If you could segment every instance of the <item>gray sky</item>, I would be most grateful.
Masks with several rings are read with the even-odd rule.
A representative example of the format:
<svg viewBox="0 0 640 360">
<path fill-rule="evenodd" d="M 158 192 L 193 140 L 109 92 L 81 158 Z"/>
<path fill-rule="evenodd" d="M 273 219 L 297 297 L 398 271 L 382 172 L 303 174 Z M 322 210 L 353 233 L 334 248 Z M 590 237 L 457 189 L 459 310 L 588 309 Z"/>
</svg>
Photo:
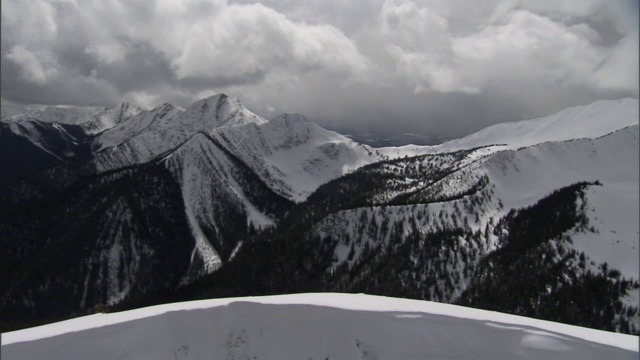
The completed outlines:
<svg viewBox="0 0 640 360">
<path fill-rule="evenodd" d="M 638 0 L 486 0 L 482 1 L 430 0 L 266 0 L 258 3 L 248 0 L 1 0 L 2 25 L 1 46 L 1 98 L 17 103 L 113 106 L 123 100 L 151 107 L 167 102 L 184 107 L 203 97 L 222 92 L 237 97 L 253 111 L 268 118 L 283 112 L 296 112 L 328 127 L 415 132 L 440 132 L 461 135 L 497 122 L 516 120 L 552 113 L 568 106 L 586 104 L 598 99 L 638 97 L 639 78 Z"/>
</svg>

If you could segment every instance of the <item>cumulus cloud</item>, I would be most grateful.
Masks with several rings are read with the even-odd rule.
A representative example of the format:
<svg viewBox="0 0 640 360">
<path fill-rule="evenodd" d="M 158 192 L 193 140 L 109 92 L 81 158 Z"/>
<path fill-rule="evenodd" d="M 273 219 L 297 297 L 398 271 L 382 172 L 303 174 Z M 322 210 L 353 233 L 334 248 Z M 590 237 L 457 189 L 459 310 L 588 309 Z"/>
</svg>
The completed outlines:
<svg viewBox="0 0 640 360">
<path fill-rule="evenodd" d="M 396 63 L 397 72 L 418 92 L 428 89 L 445 93 L 450 92 L 477 93 L 494 83 L 515 85 L 535 82 L 576 86 L 592 86 L 599 88 L 633 90 L 627 76 L 621 76 L 635 64 L 637 69 L 638 59 L 631 54 L 633 41 L 624 41 L 613 48 L 597 45 L 600 35 L 585 22 L 575 23 L 569 15 L 584 16 L 584 11 L 594 2 L 585 2 L 583 9 L 572 2 L 563 3 L 555 13 L 550 12 L 551 6 L 543 2 L 533 5 L 540 13 L 513 4 L 513 8 L 496 7 L 494 13 L 487 13 L 484 25 L 474 31 L 456 31 L 452 29 L 446 15 L 450 10 L 436 7 L 421 7 L 414 1 L 388 0 L 383 6 L 380 20 L 382 34 L 387 40 L 387 50 Z M 603 62 L 612 63 L 603 70 L 598 70 Z M 564 21 L 554 20 L 550 15 L 556 15 Z M 616 66 L 624 61 L 624 67 Z"/>
<path fill-rule="evenodd" d="M 55 66 L 50 65 L 51 61 L 46 61 L 44 65 L 39 58 L 32 52 L 22 45 L 21 45 L 15 45 L 10 50 L 6 56 L 7 59 L 15 63 L 20 69 L 20 73 L 25 80 L 36 85 L 43 85 L 51 78 L 55 77 L 57 73 Z"/>
<path fill-rule="evenodd" d="M 487 0 L 482 2 L 429 0 L 316 0 L 302 1 L 280 0 L 128 0 L 2 0 L 2 41 L 0 50 L 2 98 L 18 102 L 90 105 L 112 105 L 125 98 L 152 106 L 166 101 L 182 106 L 213 93 L 226 92 L 236 96 L 254 110 L 266 116 L 285 111 L 301 112 L 327 124 L 346 126 L 404 127 L 411 131 L 440 128 L 461 132 L 470 131 L 496 122 L 543 114 L 602 98 L 638 96 L 638 25 L 637 4 L 629 0 L 567 0 L 563 1 Z"/>
<path fill-rule="evenodd" d="M 598 88 L 609 89 L 624 89 L 637 94 L 638 90 L 638 79 L 640 78 L 638 62 L 638 55 L 640 51 L 638 40 L 630 37 L 625 37 L 619 41 L 605 61 L 597 70 L 594 75 L 594 82 Z"/>
<path fill-rule="evenodd" d="M 274 10 L 259 4 L 229 4 L 224 1 L 179 0 L 143 1 L 46 1 L 23 2 L 3 0 L 2 27 L 8 34 L 3 37 L 3 56 L 19 65 L 26 80 L 42 85 L 60 68 L 68 76 L 117 77 L 114 68 L 123 71 L 133 62 L 142 62 L 160 72 L 165 81 L 173 83 L 177 88 L 202 83 L 203 79 L 209 80 L 209 87 L 218 87 L 259 82 L 270 72 L 284 69 L 293 73 L 321 71 L 347 78 L 364 76 L 369 64 L 356 47 L 339 29 L 326 24 L 314 25 L 292 21 Z M 33 30 L 39 21 L 45 25 L 45 33 L 39 34 Z M 81 67 L 87 63 L 91 69 L 83 72 Z M 121 91 L 140 90 L 124 86 Z M 115 81 L 114 85 L 134 85 Z M 69 53 L 75 53 L 75 58 L 69 59 Z M 130 72 L 130 77 L 141 78 Z M 46 65 L 38 59 L 47 59 Z M 171 72 L 167 78 L 166 70 Z"/>
<path fill-rule="evenodd" d="M 177 57 L 172 60 L 178 78 L 217 76 L 216 71 L 224 73 L 224 76 L 242 78 L 264 73 L 276 68 L 290 68 L 298 72 L 303 72 L 318 69 L 339 74 L 361 74 L 366 71 L 367 59 L 362 56 L 352 42 L 339 29 L 326 25 L 309 25 L 290 21 L 285 16 L 259 4 L 250 5 L 230 5 L 219 11 L 209 18 L 190 27 Z"/>
</svg>

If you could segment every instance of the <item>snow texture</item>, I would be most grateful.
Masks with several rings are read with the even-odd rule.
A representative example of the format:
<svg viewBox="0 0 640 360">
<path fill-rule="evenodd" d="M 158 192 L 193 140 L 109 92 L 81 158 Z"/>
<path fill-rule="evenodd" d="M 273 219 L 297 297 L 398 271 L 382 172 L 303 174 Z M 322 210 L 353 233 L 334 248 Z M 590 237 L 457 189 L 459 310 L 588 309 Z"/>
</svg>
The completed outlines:
<svg viewBox="0 0 640 360">
<path fill-rule="evenodd" d="M 4 334 L 2 338 L 2 358 L 23 360 L 48 358 L 71 359 L 300 359 L 592 359 L 638 359 L 638 337 L 584 328 L 505 314 L 431 302 L 355 294 L 341 294 L 323 293 L 206 300 L 193 302 L 169 304 L 112 314 L 98 314 Z"/>
<path fill-rule="evenodd" d="M 507 209 L 529 206 L 554 190 L 581 181 L 598 181 L 603 185 L 592 187 L 586 194 L 589 222 L 597 232 L 585 231 L 572 234 L 573 246 L 579 251 L 584 251 L 593 261 L 606 262 L 620 270 L 625 277 L 638 279 L 640 268 L 638 253 L 640 242 L 639 233 L 640 199 L 638 188 L 640 153 L 638 138 L 638 124 L 594 140 L 584 139 L 572 141 L 546 143 L 516 151 L 509 151 L 497 154 L 481 165 L 492 183 L 496 185 L 497 194 Z"/>
<path fill-rule="evenodd" d="M 562 141 L 586 138 L 596 138 L 623 128 L 639 124 L 639 104 L 638 99 L 626 98 L 628 99 L 598 101 L 588 105 L 568 108 L 547 117 L 542 118 L 497 124 L 460 139 L 455 139 L 436 146 L 421 146 L 411 145 L 396 147 L 378 148 L 379 152 L 392 158 L 425 154 L 449 152 L 489 145 L 505 145 L 506 148 L 515 149 L 550 141 Z"/>
<path fill-rule="evenodd" d="M 263 124 L 251 124 L 243 126 L 218 128 L 212 134 L 225 148 L 238 156 L 270 186 L 278 193 L 294 201 L 299 202 L 305 199 L 322 184 L 339 177 L 362 166 L 385 159 L 384 157 L 368 146 L 360 144 L 335 132 L 326 130 L 299 115 L 291 114 L 283 114 Z"/>
</svg>

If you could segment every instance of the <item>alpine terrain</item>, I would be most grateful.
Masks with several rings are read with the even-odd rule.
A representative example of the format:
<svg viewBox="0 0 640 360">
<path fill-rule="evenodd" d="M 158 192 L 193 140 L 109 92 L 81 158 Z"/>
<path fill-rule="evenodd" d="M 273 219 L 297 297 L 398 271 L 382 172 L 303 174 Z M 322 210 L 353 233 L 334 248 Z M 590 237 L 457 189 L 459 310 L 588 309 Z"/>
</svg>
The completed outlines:
<svg viewBox="0 0 640 360">
<path fill-rule="evenodd" d="M 112 314 L 97 314 L 33 328 L 2 334 L 2 359 L 40 359 L 53 357 L 63 359 L 255 359 L 443 359 L 638 359 L 638 337 L 446 304 L 359 294 L 311 293 L 303 294 L 206 300 L 162 305 Z"/>
<path fill-rule="evenodd" d="M 164 303 L 199 299 L 307 292 L 365 293 L 455 304 L 627 334 L 639 334 L 640 264 L 638 99 L 604 101 L 565 110 L 547 117 L 491 126 L 472 135 L 431 146 L 370 147 L 323 128 L 299 115 L 286 114 L 267 120 L 251 112 L 236 99 L 223 94 L 203 99 L 184 109 L 168 104 L 145 110 L 123 102 L 114 108 L 20 107 L 3 108 L 0 129 L 0 317 L 2 330 L 12 330 L 100 311 L 123 310 Z M 535 350 L 577 348 L 579 354 L 591 354 L 584 343 L 510 322 Z M 264 347 L 254 319 L 242 318 L 247 327 L 234 329 L 224 346 L 240 358 Z M 380 355 L 376 331 L 347 339 L 337 349 Z M 379 316 L 410 329 L 436 315 L 396 314 L 396 308 L 367 318 L 374 323 Z M 244 311 L 262 314 L 262 305 L 244 303 L 208 309 L 213 318 L 243 317 Z M 506 325 L 449 318 L 442 320 L 451 329 L 469 326 L 492 331 L 482 336 L 515 336 L 501 331 Z M 315 306 L 308 317 L 342 317 L 342 311 Z M 284 357 L 335 357 L 329 353 L 299 351 Z M 136 320 L 140 326 L 151 326 L 162 319 L 154 317 Z M 183 352 L 215 351 L 184 343 Z M 267 314 L 278 314 L 282 309 L 272 304 Z M 108 328 L 89 329 L 98 337 Z M 199 316 L 195 310 L 184 313 L 195 320 Z M 175 326 L 188 326 L 179 315 Z M 75 335 L 64 334 L 64 341 L 73 342 Z M 421 342 L 420 337 L 401 340 Z"/>
</svg>

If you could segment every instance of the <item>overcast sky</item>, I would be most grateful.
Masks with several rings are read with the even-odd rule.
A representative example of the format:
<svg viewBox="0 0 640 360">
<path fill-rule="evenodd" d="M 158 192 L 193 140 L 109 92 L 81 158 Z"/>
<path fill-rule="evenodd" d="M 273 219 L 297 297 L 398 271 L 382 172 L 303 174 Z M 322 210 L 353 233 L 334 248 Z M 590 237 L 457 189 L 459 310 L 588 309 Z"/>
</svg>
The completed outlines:
<svg viewBox="0 0 640 360">
<path fill-rule="evenodd" d="M 259 2 L 248 0 L 1 0 L 1 95 L 4 100 L 20 103 L 112 106 L 124 100 L 152 107 L 167 102 L 184 107 L 203 97 L 223 92 L 238 98 L 253 111 L 268 118 L 283 112 L 296 112 L 329 127 L 464 134 L 498 122 L 549 114 L 565 107 L 589 103 L 595 100 L 638 96 L 639 76 L 638 0 L 485 0 L 481 1 L 421 0 L 267 0 Z"/>
</svg>

